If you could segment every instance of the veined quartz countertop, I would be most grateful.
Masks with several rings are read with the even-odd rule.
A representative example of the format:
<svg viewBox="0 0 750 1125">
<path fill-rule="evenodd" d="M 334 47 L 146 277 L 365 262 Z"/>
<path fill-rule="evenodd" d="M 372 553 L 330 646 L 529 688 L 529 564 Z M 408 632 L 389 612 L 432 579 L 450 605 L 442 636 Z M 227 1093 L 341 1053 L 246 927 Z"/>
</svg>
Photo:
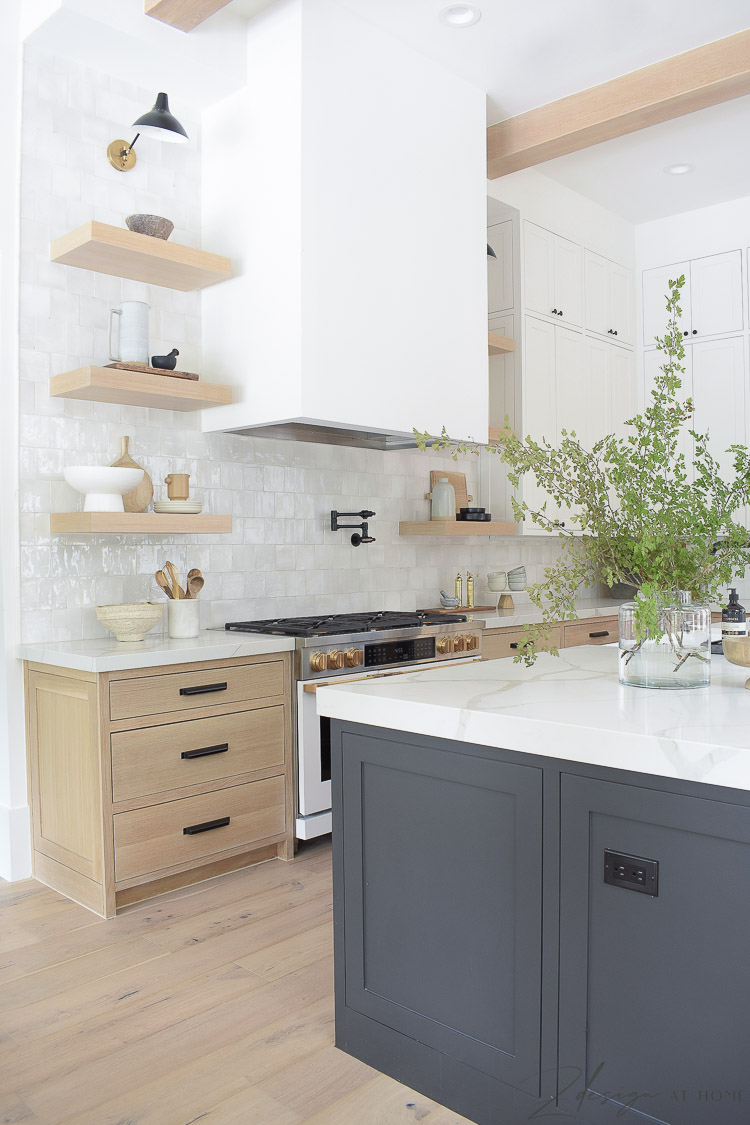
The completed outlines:
<svg viewBox="0 0 750 1125">
<path fill-rule="evenodd" d="M 47 665 L 97 673 L 139 668 L 151 668 L 166 665 L 247 657 L 289 651 L 295 648 L 295 639 L 276 636 L 250 636 L 216 629 L 201 631 L 198 637 L 182 640 L 172 640 L 165 634 L 148 634 L 143 642 L 118 642 L 112 637 L 20 645 L 17 651 L 18 658 Z"/>
<path fill-rule="evenodd" d="M 439 668 L 322 688 L 317 693 L 319 713 L 333 718 L 431 736 L 691 781 L 721 785 L 750 791 L 750 692 L 744 687 L 748 671 L 714 655 L 710 688 L 661 690 L 623 686 L 618 681 L 619 650 L 613 646 L 582 646 L 563 650 L 558 658 L 541 653 L 532 669 L 505 659 Z"/>
</svg>

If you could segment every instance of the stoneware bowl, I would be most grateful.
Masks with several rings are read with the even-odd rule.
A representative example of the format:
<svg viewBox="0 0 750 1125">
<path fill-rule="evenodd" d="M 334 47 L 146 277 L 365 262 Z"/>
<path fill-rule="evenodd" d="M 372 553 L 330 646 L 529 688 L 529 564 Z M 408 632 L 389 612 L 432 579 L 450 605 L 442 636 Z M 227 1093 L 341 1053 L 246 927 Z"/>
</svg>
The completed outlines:
<svg viewBox="0 0 750 1125">
<path fill-rule="evenodd" d="M 64 469 L 64 476 L 67 483 L 85 496 L 83 511 L 88 512 L 124 512 L 123 495 L 133 490 L 141 482 L 144 470 L 140 468 L 127 468 L 107 466 L 72 466 Z"/>
<path fill-rule="evenodd" d="M 154 628 L 162 619 L 164 606 L 160 603 L 138 603 L 100 606 L 96 608 L 97 619 L 114 635 L 117 641 L 126 642 L 134 642 L 143 641 L 147 632 Z"/>
<path fill-rule="evenodd" d="M 750 637 L 739 637 L 731 638 L 725 636 L 722 641 L 722 645 L 724 656 L 732 663 L 741 667 L 750 669 Z M 750 678 L 745 683 L 746 688 L 750 689 Z"/>
<path fill-rule="evenodd" d="M 174 223 L 165 217 L 148 214 L 133 214 L 126 218 L 126 226 L 132 231 L 165 240 L 169 238 L 174 228 Z"/>
</svg>

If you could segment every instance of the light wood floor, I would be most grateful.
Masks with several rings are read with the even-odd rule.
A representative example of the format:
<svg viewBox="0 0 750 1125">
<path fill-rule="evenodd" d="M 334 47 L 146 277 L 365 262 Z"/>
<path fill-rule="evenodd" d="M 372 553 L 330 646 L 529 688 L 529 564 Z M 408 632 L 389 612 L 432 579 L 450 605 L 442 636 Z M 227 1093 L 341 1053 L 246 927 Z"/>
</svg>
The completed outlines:
<svg viewBox="0 0 750 1125">
<path fill-rule="evenodd" d="M 460 1125 L 466 1120 L 347 1056 L 333 1046 L 333 1013 L 330 843 L 309 845 L 293 864 L 275 860 L 134 906 L 107 922 L 33 880 L 10 884 L 0 881 L 0 1122 L 32 1125 L 288 1125 L 305 1121 L 314 1125 Z"/>
</svg>

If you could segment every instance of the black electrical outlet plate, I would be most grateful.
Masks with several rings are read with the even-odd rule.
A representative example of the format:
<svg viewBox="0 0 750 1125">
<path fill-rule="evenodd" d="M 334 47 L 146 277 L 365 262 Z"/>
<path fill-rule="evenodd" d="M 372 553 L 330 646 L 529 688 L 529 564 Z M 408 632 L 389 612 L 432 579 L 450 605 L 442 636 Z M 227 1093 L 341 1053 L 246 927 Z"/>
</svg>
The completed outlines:
<svg viewBox="0 0 750 1125">
<path fill-rule="evenodd" d="M 643 893 L 653 897 L 658 897 L 658 861 L 616 852 L 605 848 L 604 857 L 604 882 L 611 885 Z"/>
</svg>

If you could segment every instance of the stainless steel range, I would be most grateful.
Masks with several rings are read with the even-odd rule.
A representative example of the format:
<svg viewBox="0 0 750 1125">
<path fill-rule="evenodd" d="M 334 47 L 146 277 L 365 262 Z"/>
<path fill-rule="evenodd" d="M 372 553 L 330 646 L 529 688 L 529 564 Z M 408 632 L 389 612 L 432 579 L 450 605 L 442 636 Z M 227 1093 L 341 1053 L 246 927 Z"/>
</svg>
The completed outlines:
<svg viewBox="0 0 750 1125">
<path fill-rule="evenodd" d="M 295 663 L 297 786 L 296 836 L 302 840 L 331 832 L 330 720 L 317 717 L 315 694 L 316 687 L 340 680 L 398 674 L 444 663 L 481 659 L 482 625 L 458 614 L 380 612 L 226 623 L 225 630 L 296 637 Z"/>
</svg>

